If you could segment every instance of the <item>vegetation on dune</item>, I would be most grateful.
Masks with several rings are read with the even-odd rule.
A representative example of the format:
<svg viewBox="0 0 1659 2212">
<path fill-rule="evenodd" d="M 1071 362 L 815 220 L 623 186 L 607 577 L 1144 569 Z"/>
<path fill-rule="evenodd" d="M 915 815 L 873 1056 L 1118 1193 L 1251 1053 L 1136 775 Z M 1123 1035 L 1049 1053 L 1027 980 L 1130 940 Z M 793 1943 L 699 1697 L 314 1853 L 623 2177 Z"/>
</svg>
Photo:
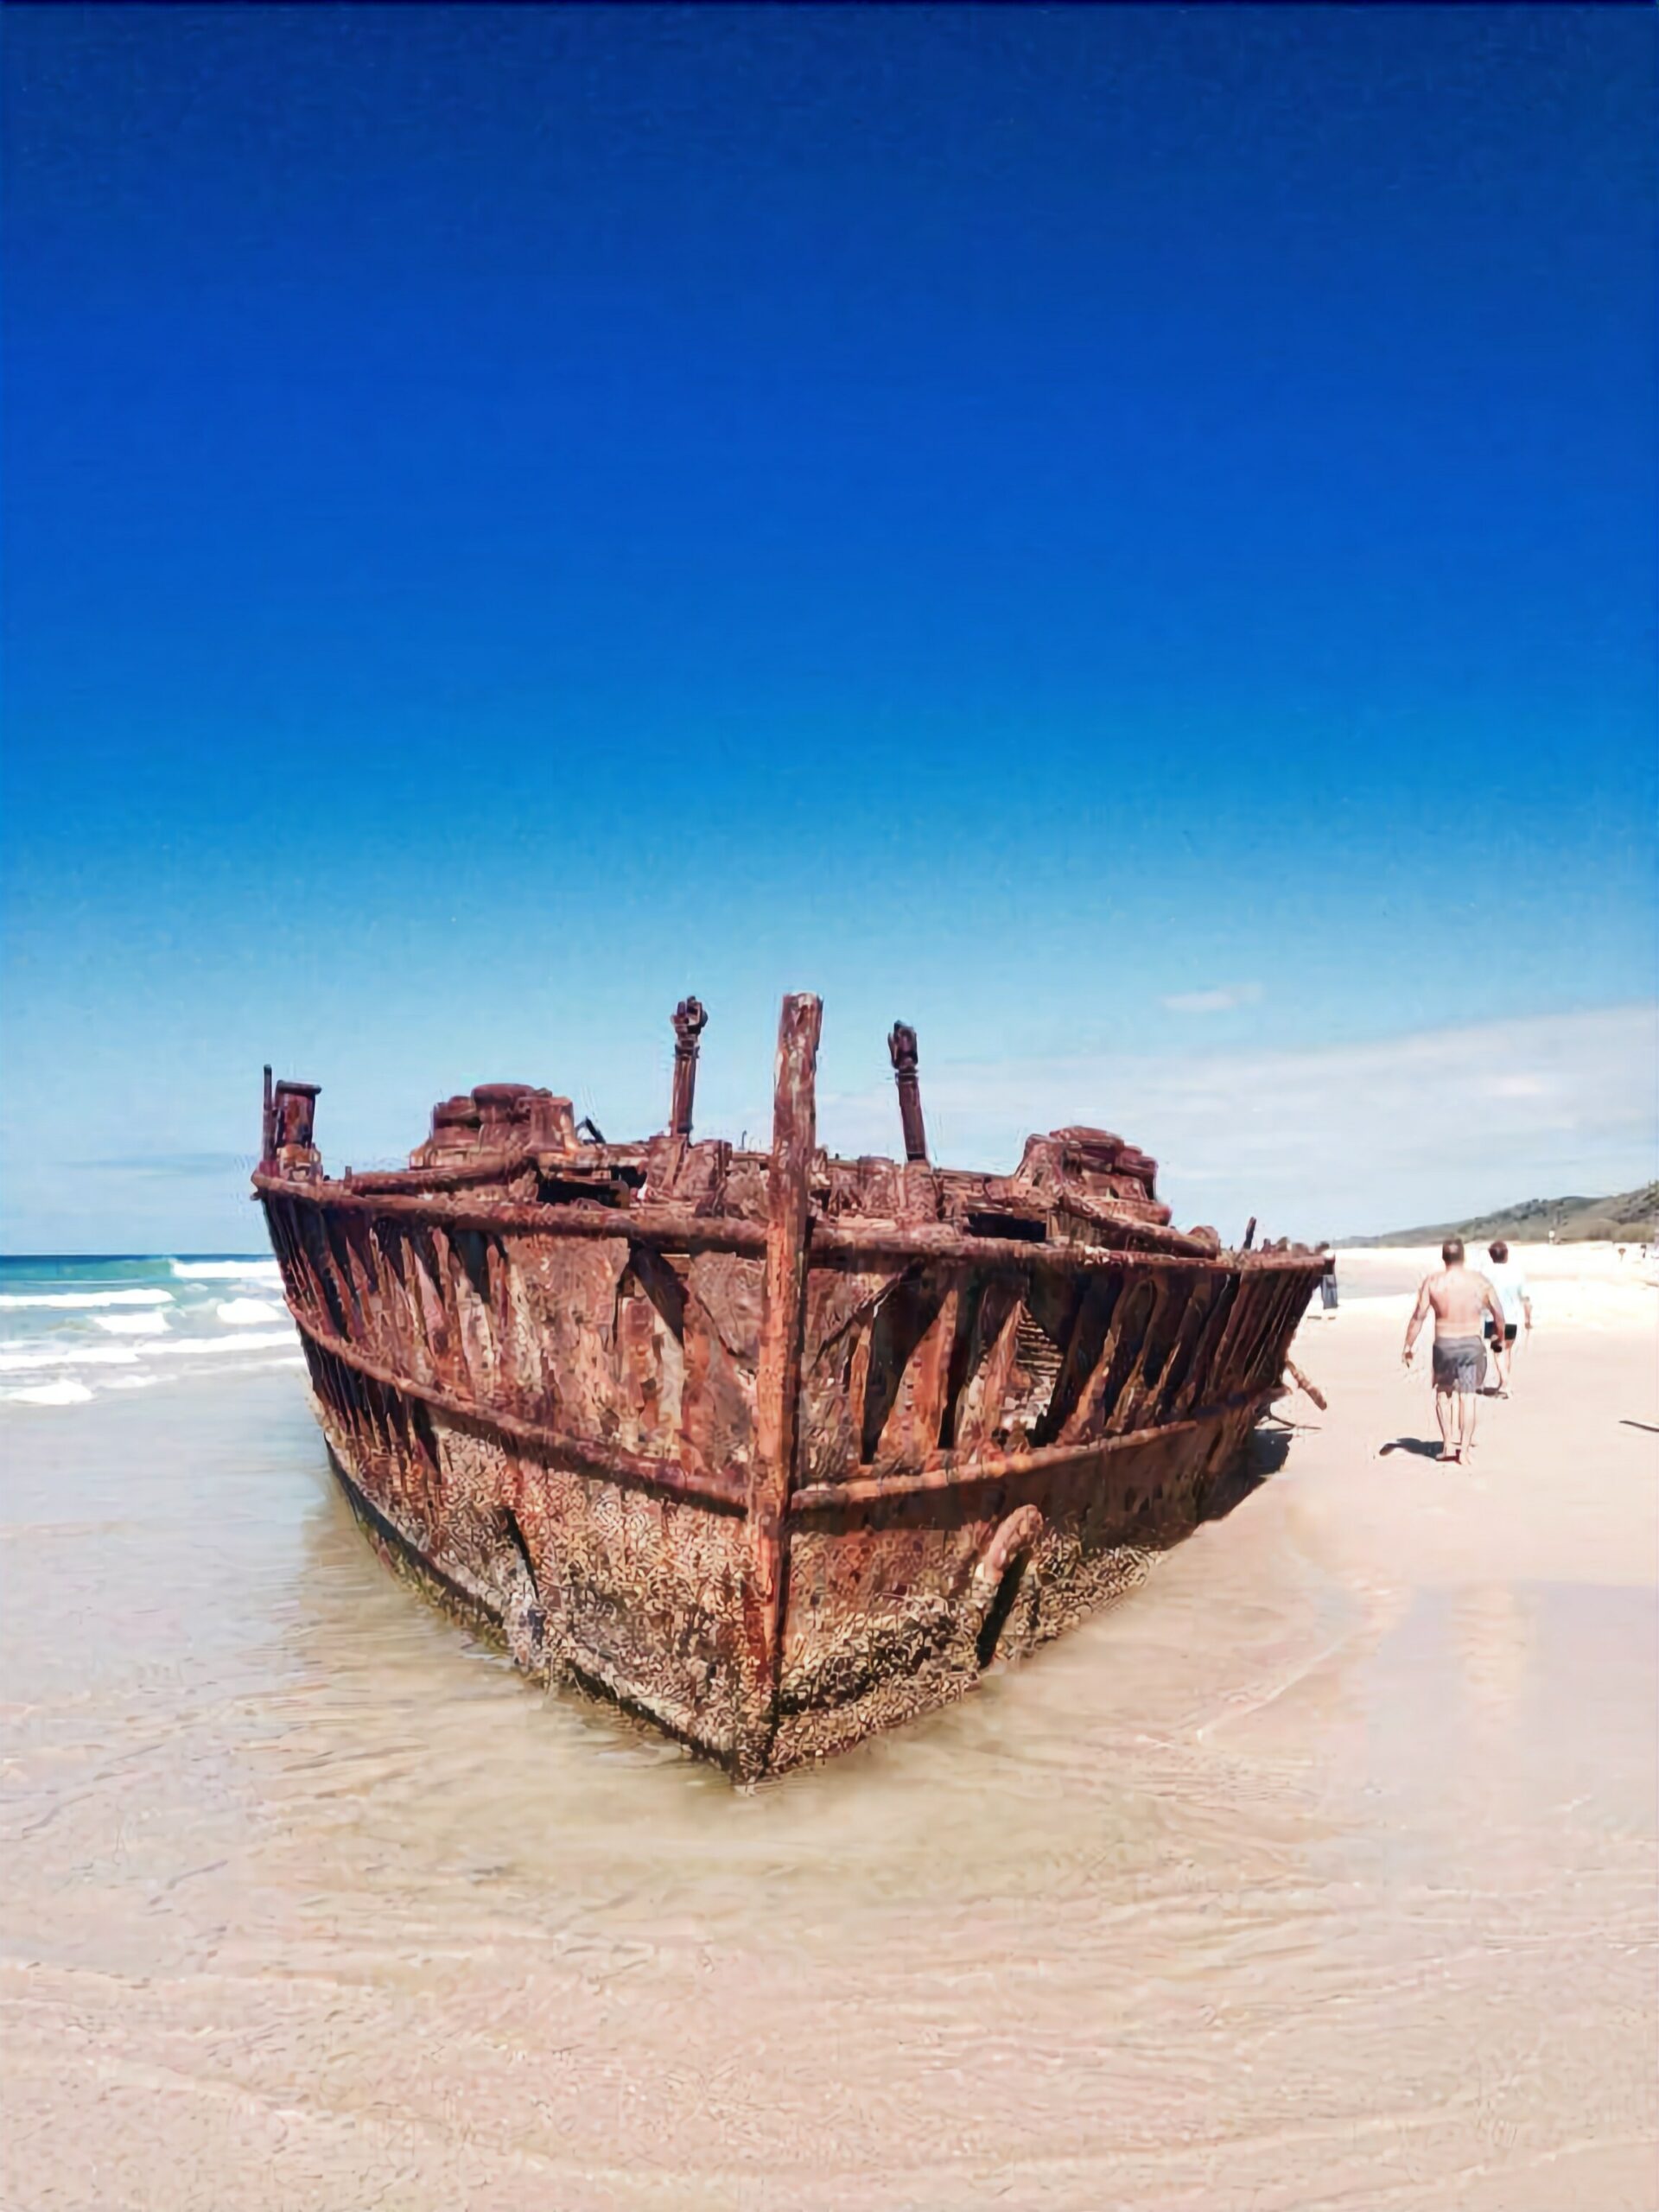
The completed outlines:
<svg viewBox="0 0 1659 2212">
<path fill-rule="evenodd" d="M 1464 1221 L 1412 1228 L 1350 1241 L 1356 1246 L 1417 1246 L 1433 1244 L 1456 1235 L 1469 1242 L 1501 1237 L 1521 1243 L 1590 1242 L 1651 1242 L 1659 1239 L 1659 1180 L 1625 1192 L 1599 1198 L 1567 1196 L 1548 1199 L 1533 1198 Z"/>
</svg>

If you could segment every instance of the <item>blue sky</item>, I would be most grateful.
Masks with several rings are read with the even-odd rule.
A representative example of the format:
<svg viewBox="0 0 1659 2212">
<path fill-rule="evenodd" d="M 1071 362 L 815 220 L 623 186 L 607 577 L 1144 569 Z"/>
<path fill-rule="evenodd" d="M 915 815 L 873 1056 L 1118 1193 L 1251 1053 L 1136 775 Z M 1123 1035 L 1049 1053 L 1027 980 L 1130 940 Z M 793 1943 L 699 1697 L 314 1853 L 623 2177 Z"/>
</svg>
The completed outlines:
<svg viewBox="0 0 1659 2212">
<path fill-rule="evenodd" d="M 823 1130 L 847 1147 L 896 1141 L 882 1038 L 894 1017 L 917 1024 L 938 1151 L 997 1165 L 1029 1125 L 1096 1120 L 1160 1154 L 1179 1217 L 1333 1234 L 1652 1173 L 1655 728 L 1653 21 L 1645 10 L 7 10 L 5 443 L 6 1249 L 238 1248 L 262 1059 L 324 1084 L 319 1132 L 335 1164 L 396 1157 L 450 1089 L 503 1076 L 550 1083 L 621 1135 L 661 1120 L 675 998 L 708 1001 L 702 1119 L 734 1135 L 764 1126 L 777 997 L 808 987 L 826 998 Z"/>
</svg>

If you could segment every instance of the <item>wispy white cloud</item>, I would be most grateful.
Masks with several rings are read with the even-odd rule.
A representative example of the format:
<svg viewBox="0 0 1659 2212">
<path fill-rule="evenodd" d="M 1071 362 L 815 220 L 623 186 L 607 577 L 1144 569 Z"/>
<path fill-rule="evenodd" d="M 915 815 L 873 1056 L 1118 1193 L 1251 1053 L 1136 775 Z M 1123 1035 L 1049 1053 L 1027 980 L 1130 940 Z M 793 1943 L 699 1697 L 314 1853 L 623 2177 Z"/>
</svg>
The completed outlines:
<svg viewBox="0 0 1659 2212">
<path fill-rule="evenodd" d="M 94 1171 L 183 1178 L 247 1176 L 257 1163 L 256 1154 L 228 1151 L 126 1155 L 89 1159 L 71 1163 L 73 1166 Z"/>
<path fill-rule="evenodd" d="M 1089 1121 L 1117 1129 L 1161 1160 L 1160 1187 L 1181 1220 L 1207 1219 L 1232 1234 L 1249 1212 L 1261 1214 L 1264 1234 L 1357 1235 L 1528 1198 L 1624 1188 L 1654 1175 L 1659 1007 L 1643 1005 L 1489 1023 L 1300 1051 L 1159 1056 L 1100 1053 L 976 1065 L 923 1065 L 923 1095 L 935 1153 L 941 1160 L 993 1166 L 1012 1165 L 1027 1131 Z M 822 1101 L 823 1139 L 841 1151 L 893 1150 L 899 1126 L 892 1091 L 887 1088 Z"/>
<path fill-rule="evenodd" d="M 1262 985 L 1255 982 L 1217 987 L 1166 996 L 1160 1001 L 1166 1010 L 1187 1015 L 1206 1015 L 1223 1013 L 1260 1001 L 1264 995 Z"/>
</svg>

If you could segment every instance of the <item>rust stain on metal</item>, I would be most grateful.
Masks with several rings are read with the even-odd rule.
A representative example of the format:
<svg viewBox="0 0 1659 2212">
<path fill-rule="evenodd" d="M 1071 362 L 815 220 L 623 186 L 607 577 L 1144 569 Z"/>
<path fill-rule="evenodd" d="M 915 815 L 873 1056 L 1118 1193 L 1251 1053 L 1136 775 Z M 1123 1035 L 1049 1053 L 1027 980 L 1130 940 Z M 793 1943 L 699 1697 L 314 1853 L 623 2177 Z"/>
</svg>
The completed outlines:
<svg viewBox="0 0 1659 2212">
<path fill-rule="evenodd" d="M 905 1158 L 834 1158 L 816 1140 L 819 1001 L 801 994 L 782 1006 L 769 1150 L 692 1137 L 702 1005 L 679 1003 L 668 1128 L 642 1142 L 607 1143 L 557 1095 L 524 1084 L 486 1084 L 439 1103 L 407 1169 L 329 1178 L 314 1141 L 317 1086 L 265 1077 L 258 1194 L 306 1353 L 315 1406 L 341 1482 L 372 1539 L 461 1613 L 499 1635 L 521 1668 L 613 1698 L 748 1781 L 837 1751 L 970 1689 L 994 1658 L 1024 1654 L 1139 1579 L 1149 1557 L 1187 1531 L 1288 1372 L 1288 1342 L 1322 1271 L 1322 1255 L 1300 1245 L 1224 1251 L 1213 1229 L 1176 1230 L 1155 1193 L 1156 1162 L 1110 1132 L 1077 1126 L 1030 1137 L 1011 1176 L 943 1168 L 929 1161 L 914 1030 L 898 1023 L 889 1037 Z"/>
</svg>

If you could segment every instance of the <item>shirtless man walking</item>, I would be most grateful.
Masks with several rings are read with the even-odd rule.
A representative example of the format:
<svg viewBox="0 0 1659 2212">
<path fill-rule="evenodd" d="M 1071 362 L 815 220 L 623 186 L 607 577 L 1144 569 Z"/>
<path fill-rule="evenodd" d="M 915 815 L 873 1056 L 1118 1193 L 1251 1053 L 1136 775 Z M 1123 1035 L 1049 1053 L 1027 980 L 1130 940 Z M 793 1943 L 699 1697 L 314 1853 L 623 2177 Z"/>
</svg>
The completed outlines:
<svg viewBox="0 0 1659 2212">
<path fill-rule="evenodd" d="M 1504 1323 L 1502 1306 L 1490 1282 L 1465 1268 L 1463 1241 L 1452 1237 L 1442 1245 L 1442 1270 L 1424 1279 L 1408 1327 L 1402 1354 L 1403 1365 L 1411 1367 L 1414 1343 L 1431 1308 L 1435 1320 L 1432 1362 L 1436 1413 L 1442 1440 L 1441 1462 L 1458 1462 L 1474 1446 L 1478 1393 L 1484 1378 L 1485 1347 L 1482 1334 L 1483 1315 L 1491 1315 L 1501 1342 Z"/>
</svg>

